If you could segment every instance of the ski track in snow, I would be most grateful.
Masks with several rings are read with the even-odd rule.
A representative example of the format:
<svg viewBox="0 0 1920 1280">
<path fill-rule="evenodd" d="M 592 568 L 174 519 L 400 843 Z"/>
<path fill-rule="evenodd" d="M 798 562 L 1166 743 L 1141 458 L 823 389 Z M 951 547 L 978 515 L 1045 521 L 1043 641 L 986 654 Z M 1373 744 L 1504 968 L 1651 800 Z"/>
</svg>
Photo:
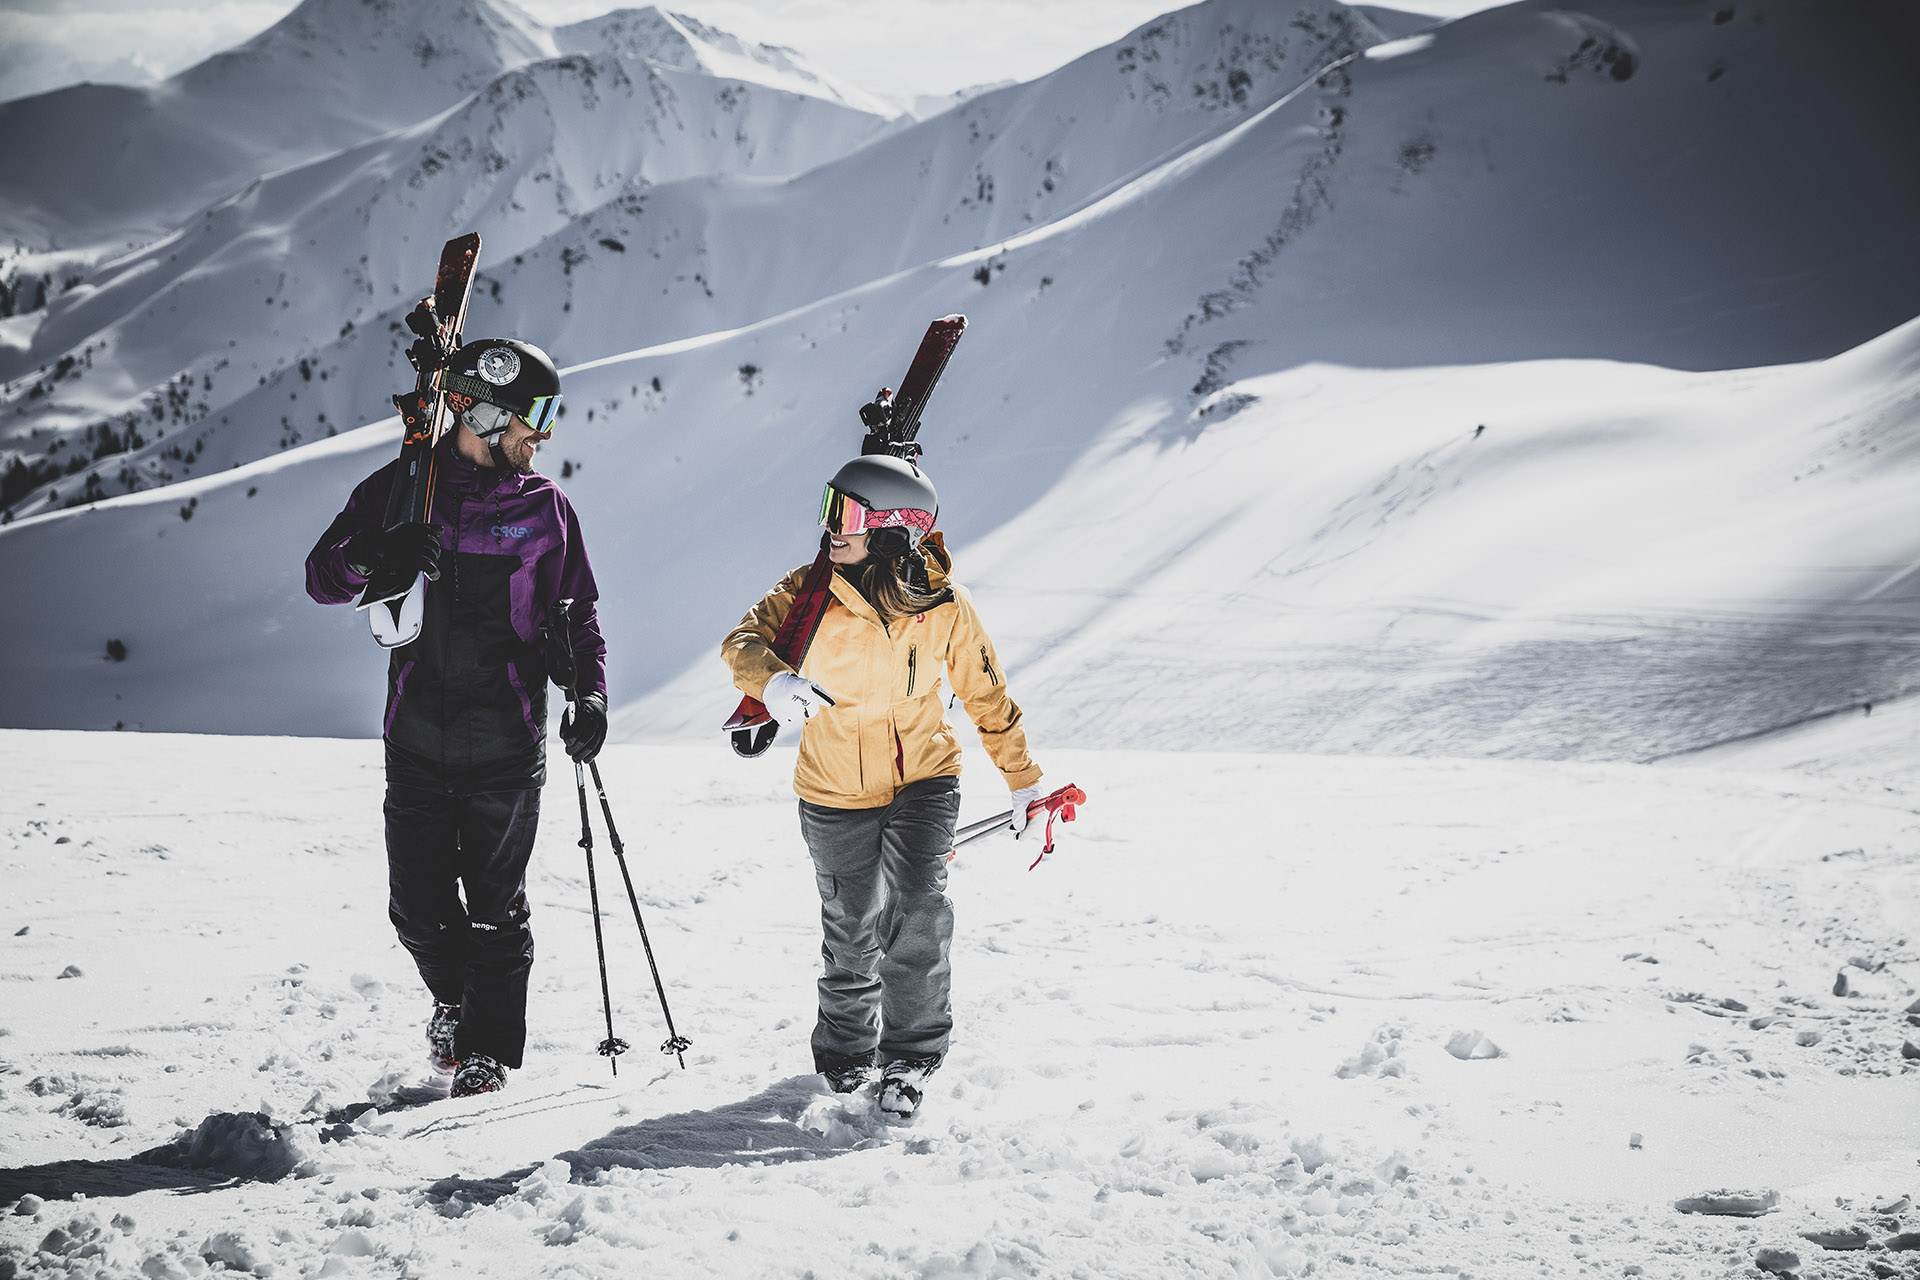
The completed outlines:
<svg viewBox="0 0 1920 1280">
<path fill-rule="evenodd" d="M 617 1032 L 634 1043 L 616 1079 L 591 1049 L 603 1032 L 570 781 L 556 770 L 531 885 L 537 942 L 528 1064 L 499 1096 L 427 1102 L 420 1042 L 428 1000 L 385 922 L 377 742 L 4 731 L 0 863 L 10 889 L 0 937 L 0 1275 L 188 1276 L 223 1267 L 264 1275 L 885 1276 L 1557 1275 L 1748 1276 L 1758 1247 L 1796 1248 L 1817 1276 L 1875 1276 L 1913 1254 L 1824 1252 L 1797 1232 L 1860 1225 L 1876 1242 L 1920 1225 L 1899 1197 L 1919 1191 L 1920 1114 L 1904 1010 L 1915 1000 L 1920 776 L 1903 753 L 1885 776 L 1625 765 L 1041 750 L 1052 783 L 1079 782 L 1092 796 L 1053 857 L 1029 875 L 1025 845 L 974 844 L 954 864 L 956 1037 L 915 1122 L 886 1124 L 866 1096 L 834 1097 L 807 1070 L 817 945 L 814 894 L 781 752 L 754 766 L 710 748 L 614 746 L 602 762 L 678 1027 L 695 1042 L 684 1073 L 652 1049 L 666 1035 L 620 894 L 605 899 Z M 1783 1207 L 1759 1221 L 1678 1215 L 1674 1200 L 1726 1186 L 1779 1191 Z M 138 1158 L 197 1128 L 198 1160 Z M 596 841 L 603 888 L 618 877 L 603 836 Z M 974 783 L 965 817 L 992 803 Z"/>
</svg>

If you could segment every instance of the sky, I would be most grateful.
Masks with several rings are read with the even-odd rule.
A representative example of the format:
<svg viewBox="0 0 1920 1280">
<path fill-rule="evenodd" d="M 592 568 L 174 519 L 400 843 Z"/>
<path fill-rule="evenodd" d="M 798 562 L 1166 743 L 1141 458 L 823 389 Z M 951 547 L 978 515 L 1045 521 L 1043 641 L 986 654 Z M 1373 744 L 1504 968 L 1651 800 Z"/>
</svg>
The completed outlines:
<svg viewBox="0 0 1920 1280">
<path fill-rule="evenodd" d="M 824 69 L 873 91 L 905 100 L 981 84 L 1035 78 L 1179 5 L 1178 0 L 669 0 L 668 5 L 741 36 L 796 48 Z M 0 5 L 0 101 L 83 80 L 141 83 L 165 77 L 263 30 L 296 7 L 287 0 L 216 0 L 202 4 L 154 3 L 141 0 L 5 0 Z M 577 21 L 622 6 L 601 0 L 521 0 L 521 6 L 549 25 Z M 1417 9 L 1451 16 L 1486 6 L 1479 0 L 1422 0 Z"/>
</svg>

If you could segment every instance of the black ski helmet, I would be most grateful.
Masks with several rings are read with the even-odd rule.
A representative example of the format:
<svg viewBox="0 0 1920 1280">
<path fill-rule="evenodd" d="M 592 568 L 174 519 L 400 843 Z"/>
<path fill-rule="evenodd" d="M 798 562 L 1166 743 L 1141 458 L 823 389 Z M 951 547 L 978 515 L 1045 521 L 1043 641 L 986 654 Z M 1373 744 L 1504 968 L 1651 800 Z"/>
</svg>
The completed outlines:
<svg viewBox="0 0 1920 1280">
<path fill-rule="evenodd" d="M 883 559 L 897 558 L 913 552 L 934 526 L 939 507 L 937 494 L 929 478 L 912 462 L 883 453 L 857 457 L 840 468 L 825 488 L 820 521 L 833 533 L 869 533 L 868 553 Z"/>
<path fill-rule="evenodd" d="M 442 372 L 441 385 L 451 405 L 476 435 L 489 444 L 496 443 L 507 427 L 507 418 L 498 414 L 472 413 L 476 405 L 490 405 L 523 417 L 537 433 L 549 434 L 558 415 L 561 393 L 559 371 L 549 356 L 535 345 L 514 339 L 488 338 L 467 343 L 455 351 Z"/>
</svg>

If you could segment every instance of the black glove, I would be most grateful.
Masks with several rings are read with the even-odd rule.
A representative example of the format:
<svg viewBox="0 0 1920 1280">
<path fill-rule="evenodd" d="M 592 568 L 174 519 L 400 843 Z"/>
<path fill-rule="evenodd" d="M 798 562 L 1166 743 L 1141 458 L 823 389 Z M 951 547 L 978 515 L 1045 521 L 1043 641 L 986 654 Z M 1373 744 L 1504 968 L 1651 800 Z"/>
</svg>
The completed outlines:
<svg viewBox="0 0 1920 1280">
<path fill-rule="evenodd" d="M 364 530 L 352 536 L 345 545 L 344 552 L 348 568 L 369 579 L 384 570 L 409 577 L 423 572 L 430 581 L 438 579 L 442 548 L 438 526 L 426 523 L 402 523 L 390 529 Z"/>
<path fill-rule="evenodd" d="M 563 717 L 560 728 L 560 736 L 570 758 L 581 763 L 590 762 L 595 758 L 604 743 L 608 727 L 605 696 L 596 692 L 590 692 L 580 696 Z"/>
</svg>

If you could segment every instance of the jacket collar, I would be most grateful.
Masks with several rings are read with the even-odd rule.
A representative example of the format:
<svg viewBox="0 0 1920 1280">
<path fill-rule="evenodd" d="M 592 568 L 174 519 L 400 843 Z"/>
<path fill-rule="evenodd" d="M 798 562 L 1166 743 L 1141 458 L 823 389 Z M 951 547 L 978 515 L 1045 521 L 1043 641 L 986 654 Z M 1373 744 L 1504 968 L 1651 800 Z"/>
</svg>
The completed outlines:
<svg viewBox="0 0 1920 1280">
<path fill-rule="evenodd" d="M 885 629 L 885 624 L 874 607 L 861 593 L 855 584 L 836 568 L 831 577 L 830 588 L 834 598 L 855 615 Z"/>
<path fill-rule="evenodd" d="M 950 586 L 951 557 L 945 546 L 942 531 L 934 530 L 922 540 L 921 548 L 927 567 L 930 588 L 937 594 Z"/>
<path fill-rule="evenodd" d="M 929 586 L 939 598 L 934 607 L 952 600 L 950 576 L 951 558 L 945 547 L 941 533 L 935 530 L 924 539 L 921 546 L 927 566 Z M 835 599 L 852 612 L 885 630 L 886 625 L 874 607 L 851 581 L 836 568 L 832 575 L 830 586 Z"/>
</svg>

